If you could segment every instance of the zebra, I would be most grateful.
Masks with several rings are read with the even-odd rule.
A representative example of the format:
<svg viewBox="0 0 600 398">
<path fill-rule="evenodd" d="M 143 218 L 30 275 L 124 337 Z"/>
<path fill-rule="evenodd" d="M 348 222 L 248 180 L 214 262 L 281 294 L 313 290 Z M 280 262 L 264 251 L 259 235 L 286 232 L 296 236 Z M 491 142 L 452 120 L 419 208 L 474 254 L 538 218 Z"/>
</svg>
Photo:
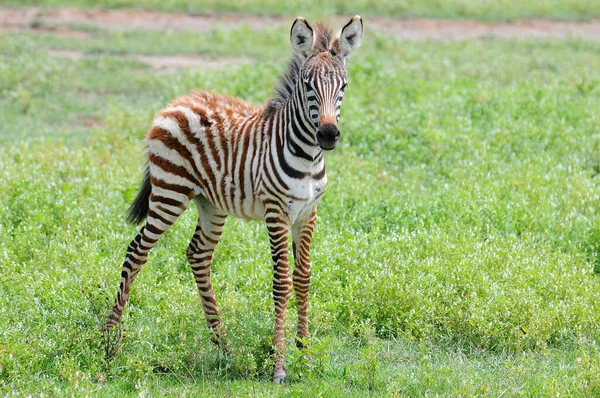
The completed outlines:
<svg viewBox="0 0 600 398">
<path fill-rule="evenodd" d="M 263 106 L 256 106 L 236 98 L 202 91 L 177 98 L 156 115 L 146 139 L 148 158 L 141 188 L 129 208 L 128 220 L 135 225 L 146 222 L 127 249 L 115 302 L 104 330 L 112 329 L 119 324 L 133 281 L 146 261 L 149 252 L 160 237 L 176 220 L 193 200 L 198 210 L 198 223 L 186 252 L 200 295 L 212 340 L 229 356 L 229 348 L 211 281 L 211 260 L 228 216 L 266 221 L 274 269 L 273 290 L 275 321 L 272 356 L 274 364 L 273 382 L 280 383 L 288 379 L 284 364 L 284 320 L 287 302 L 293 286 L 297 300 L 298 319 L 296 344 L 302 350 L 309 339 L 308 320 L 308 299 L 311 271 L 309 252 L 317 215 L 317 204 L 328 186 L 323 153 L 335 148 L 340 137 L 338 123 L 343 96 L 347 83 L 346 58 L 359 48 L 364 33 L 361 16 L 355 16 L 333 37 L 332 29 L 318 22 L 313 29 L 304 18 L 298 17 L 292 25 L 290 35 L 293 55 L 275 90 L 274 97 Z M 294 262 L 293 279 L 289 275 L 288 252 L 288 235 L 291 229 Z"/>
</svg>

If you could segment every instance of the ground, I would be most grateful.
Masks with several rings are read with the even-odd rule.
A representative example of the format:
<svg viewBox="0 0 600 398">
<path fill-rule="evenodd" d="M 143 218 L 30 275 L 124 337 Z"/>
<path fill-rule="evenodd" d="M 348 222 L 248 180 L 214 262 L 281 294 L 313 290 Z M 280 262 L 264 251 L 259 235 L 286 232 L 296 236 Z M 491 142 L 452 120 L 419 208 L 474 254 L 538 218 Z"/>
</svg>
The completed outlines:
<svg viewBox="0 0 600 398">
<path fill-rule="evenodd" d="M 101 328 L 116 294 L 122 257 L 137 228 L 126 224 L 123 216 L 142 179 L 143 137 L 155 112 L 178 95 L 200 88 L 230 94 L 257 103 L 265 102 L 290 53 L 289 26 L 297 14 L 275 5 L 270 14 L 249 0 L 246 5 L 254 14 L 240 13 L 241 9 L 189 10 L 184 3 L 125 0 L 107 11 L 84 2 L 53 1 L 6 4 L 0 11 L 0 392 L 4 395 L 333 396 L 597 396 L 600 392 L 600 255 L 600 155 L 599 26 L 596 2 L 453 2 L 442 8 L 426 0 L 406 14 L 397 2 L 362 3 L 342 18 L 338 2 L 329 3 L 333 9 L 311 11 L 339 26 L 356 12 L 364 16 L 366 34 L 363 47 L 348 61 L 350 79 L 342 110 L 340 147 L 326 156 L 330 186 L 320 205 L 313 252 L 313 282 L 310 312 L 312 340 L 310 364 L 294 347 L 295 304 L 292 299 L 287 319 L 289 384 L 273 386 L 268 355 L 272 331 L 271 268 L 265 225 L 229 220 L 215 256 L 214 283 L 232 345 L 233 359 L 224 358 L 211 343 L 184 250 L 196 225 L 193 206 L 160 241 L 135 284 L 120 335 L 103 335 Z"/>
</svg>

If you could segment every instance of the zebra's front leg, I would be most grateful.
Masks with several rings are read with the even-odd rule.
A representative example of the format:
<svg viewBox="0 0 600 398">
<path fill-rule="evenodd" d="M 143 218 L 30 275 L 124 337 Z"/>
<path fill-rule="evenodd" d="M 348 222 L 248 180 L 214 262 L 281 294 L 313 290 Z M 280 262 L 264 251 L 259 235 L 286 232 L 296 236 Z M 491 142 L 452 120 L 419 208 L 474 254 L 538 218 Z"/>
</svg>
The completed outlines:
<svg viewBox="0 0 600 398">
<path fill-rule="evenodd" d="M 275 315 L 275 322 L 273 342 L 274 352 L 273 357 L 275 365 L 273 379 L 274 383 L 281 383 L 287 381 L 287 374 L 284 366 L 285 362 L 284 355 L 285 350 L 284 343 L 284 335 L 285 313 L 289 297 L 291 293 L 292 282 L 289 276 L 288 251 L 288 238 L 289 226 L 284 217 L 274 216 L 267 214 L 266 218 L 274 267 L 273 288 L 274 309 Z"/>
<path fill-rule="evenodd" d="M 297 302 L 298 318 L 298 324 L 296 346 L 301 349 L 305 348 L 305 343 L 310 337 L 308 326 L 308 298 L 309 292 L 311 271 L 310 258 L 310 247 L 317 214 L 315 209 L 305 220 L 296 222 L 292 227 L 292 235 L 294 258 L 293 284 Z"/>
<path fill-rule="evenodd" d="M 230 355 L 229 351 L 228 344 L 219 314 L 219 310 L 215 295 L 212 287 L 211 278 L 211 266 L 213 253 L 220 239 L 227 214 L 221 211 L 207 201 L 197 199 L 196 202 L 198 210 L 198 221 L 194 235 L 187 249 L 187 255 L 202 302 L 203 309 L 211 335 L 211 340 L 216 344 L 222 348 L 226 355 Z"/>
</svg>

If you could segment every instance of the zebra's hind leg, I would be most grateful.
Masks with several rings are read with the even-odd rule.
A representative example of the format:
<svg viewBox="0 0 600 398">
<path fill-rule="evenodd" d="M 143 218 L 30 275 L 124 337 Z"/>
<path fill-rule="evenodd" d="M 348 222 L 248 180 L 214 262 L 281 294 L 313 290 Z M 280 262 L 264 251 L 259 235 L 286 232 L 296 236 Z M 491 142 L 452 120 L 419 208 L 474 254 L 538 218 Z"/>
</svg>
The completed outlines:
<svg viewBox="0 0 600 398">
<path fill-rule="evenodd" d="M 211 332 L 211 340 L 216 344 L 222 348 L 225 353 L 229 356 L 228 340 L 225 337 L 225 330 L 222 326 L 218 306 L 211 282 L 211 265 L 213 253 L 215 248 L 219 242 L 227 214 L 213 205 L 202 197 L 198 197 L 195 201 L 198 209 L 198 222 L 192 239 L 187 250 L 187 255 L 202 302 L 203 310 L 206 317 L 208 326 Z"/>
<path fill-rule="evenodd" d="M 105 329 L 110 329 L 119 324 L 125 306 L 128 299 L 132 283 L 146 261 L 149 252 L 156 243 L 162 234 L 170 227 L 183 212 L 189 203 L 189 199 L 187 196 L 177 193 L 173 195 L 168 195 L 153 185 L 152 188 L 152 193 L 149 198 L 149 208 L 146 222 L 144 226 L 130 244 L 128 248 L 121 273 L 121 280 L 117 294 L 116 301 L 109 316 Z M 167 196 L 176 196 L 177 200 Z"/>
</svg>

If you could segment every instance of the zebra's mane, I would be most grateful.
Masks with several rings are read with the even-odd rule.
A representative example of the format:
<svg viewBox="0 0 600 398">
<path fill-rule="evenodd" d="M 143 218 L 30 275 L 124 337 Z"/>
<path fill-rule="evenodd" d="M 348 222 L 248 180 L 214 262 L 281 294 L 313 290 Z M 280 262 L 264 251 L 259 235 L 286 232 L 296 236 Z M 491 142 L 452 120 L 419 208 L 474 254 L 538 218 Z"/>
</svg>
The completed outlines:
<svg viewBox="0 0 600 398">
<path fill-rule="evenodd" d="M 274 97 L 268 103 L 266 109 L 266 114 L 269 115 L 282 107 L 292 95 L 294 87 L 299 77 L 302 66 L 305 59 L 299 54 L 294 53 L 288 64 L 287 68 L 280 76 L 279 80 L 275 87 Z M 329 51 L 332 38 L 333 30 L 329 27 L 320 22 L 317 22 L 313 31 L 315 40 L 313 48 L 313 54 Z"/>
</svg>

